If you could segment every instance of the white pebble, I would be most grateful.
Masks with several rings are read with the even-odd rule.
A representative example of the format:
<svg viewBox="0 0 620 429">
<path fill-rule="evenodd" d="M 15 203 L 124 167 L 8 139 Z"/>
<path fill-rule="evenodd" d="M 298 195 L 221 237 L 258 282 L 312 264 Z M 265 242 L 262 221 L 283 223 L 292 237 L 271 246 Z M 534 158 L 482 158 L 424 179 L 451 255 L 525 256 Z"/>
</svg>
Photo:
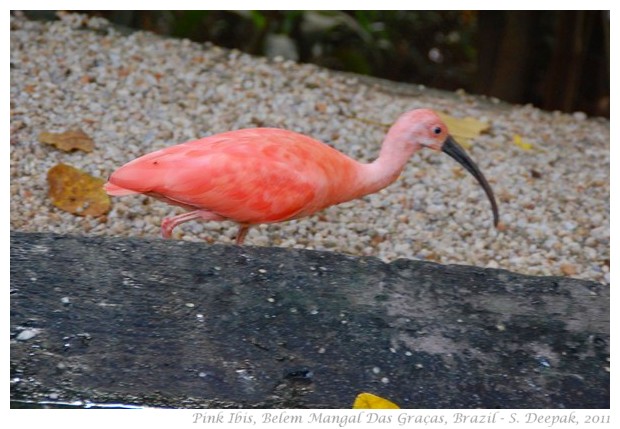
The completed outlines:
<svg viewBox="0 0 620 429">
<path fill-rule="evenodd" d="M 40 331 L 41 330 L 35 329 L 26 329 L 22 331 L 17 335 L 16 339 L 20 341 L 26 341 L 31 339 L 35 337 Z"/>
</svg>

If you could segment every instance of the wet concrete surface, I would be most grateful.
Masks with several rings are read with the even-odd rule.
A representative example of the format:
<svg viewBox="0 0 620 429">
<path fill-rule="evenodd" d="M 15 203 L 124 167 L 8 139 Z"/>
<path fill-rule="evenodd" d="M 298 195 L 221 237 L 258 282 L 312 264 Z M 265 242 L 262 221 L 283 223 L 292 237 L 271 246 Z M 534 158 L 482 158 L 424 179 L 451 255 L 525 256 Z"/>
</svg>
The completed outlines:
<svg viewBox="0 0 620 429">
<path fill-rule="evenodd" d="M 292 249 L 214 245 L 176 241 L 89 237 L 13 232 L 11 236 L 11 395 L 12 401 L 51 402 L 85 401 L 167 407 L 270 408 L 350 408 L 357 393 L 370 392 L 388 399 L 405 408 L 609 408 L 609 286 L 570 278 L 526 276 L 502 270 L 430 263 L 403 259 L 388 264 L 374 258 Z"/>
</svg>

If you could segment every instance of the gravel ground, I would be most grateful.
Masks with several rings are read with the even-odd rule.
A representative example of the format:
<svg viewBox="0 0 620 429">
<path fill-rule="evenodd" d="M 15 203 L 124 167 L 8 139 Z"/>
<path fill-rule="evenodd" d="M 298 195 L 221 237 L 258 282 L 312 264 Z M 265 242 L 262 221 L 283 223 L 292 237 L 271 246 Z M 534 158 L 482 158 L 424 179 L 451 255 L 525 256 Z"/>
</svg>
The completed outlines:
<svg viewBox="0 0 620 429">
<path fill-rule="evenodd" d="M 488 132 L 475 139 L 469 152 L 489 180 L 498 199 L 503 228 L 493 229 L 490 206 L 478 184 L 447 156 L 430 151 L 416 153 L 397 182 L 377 194 L 330 208 L 308 219 L 252 228 L 246 240 L 247 245 L 297 247 L 376 256 L 388 261 L 400 258 L 424 259 L 442 263 L 498 267 L 522 273 L 540 275 L 561 275 L 609 283 L 609 122 L 580 114 L 548 113 L 529 106 L 508 106 L 462 93 L 450 94 L 410 86 L 411 90 L 398 92 L 385 85 L 303 64 L 254 57 L 235 51 L 139 32 L 126 36 L 109 27 L 104 20 L 66 14 L 61 21 L 44 23 L 11 17 L 11 230 L 100 235 L 158 237 L 161 218 L 183 211 L 143 196 L 115 198 L 109 215 L 98 218 L 78 217 L 54 208 L 47 197 L 47 171 L 61 161 L 103 178 L 127 161 L 158 148 L 233 129 L 261 126 L 286 128 L 313 136 L 360 160 L 370 161 L 375 158 L 386 130 L 381 124 L 390 124 L 404 111 L 425 106 L 457 117 L 472 116 L 492 124 Z M 233 223 L 191 222 L 175 229 L 175 239 L 229 243 L 238 229 Z M 61 132 L 78 126 L 95 140 L 95 151 L 66 153 L 37 141 L 42 131 Z M 533 144 L 533 150 L 525 151 L 512 142 L 516 133 Z"/>
</svg>

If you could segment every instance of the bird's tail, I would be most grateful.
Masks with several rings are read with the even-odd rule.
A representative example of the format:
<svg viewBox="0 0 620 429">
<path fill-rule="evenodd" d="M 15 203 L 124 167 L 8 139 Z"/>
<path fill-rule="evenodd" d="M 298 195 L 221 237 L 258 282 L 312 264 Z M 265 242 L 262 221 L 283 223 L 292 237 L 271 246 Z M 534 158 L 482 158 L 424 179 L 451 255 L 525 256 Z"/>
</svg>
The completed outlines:
<svg viewBox="0 0 620 429">
<path fill-rule="evenodd" d="M 106 182 L 103 187 L 107 194 L 114 196 L 122 196 L 136 194 L 140 193 L 138 192 L 115 185 L 110 182 Z"/>
</svg>

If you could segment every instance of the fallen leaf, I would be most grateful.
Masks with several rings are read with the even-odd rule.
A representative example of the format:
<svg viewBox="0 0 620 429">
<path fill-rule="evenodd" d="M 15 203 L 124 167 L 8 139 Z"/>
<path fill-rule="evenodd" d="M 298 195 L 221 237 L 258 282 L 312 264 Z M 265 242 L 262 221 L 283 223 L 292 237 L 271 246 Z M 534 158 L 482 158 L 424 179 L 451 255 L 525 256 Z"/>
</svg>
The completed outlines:
<svg viewBox="0 0 620 429">
<path fill-rule="evenodd" d="M 110 209 L 111 204 L 110 199 L 103 189 L 104 180 L 92 176 L 80 170 L 68 165 L 61 163 L 50 169 L 47 176 L 49 187 L 49 191 L 48 195 L 51 200 L 53 205 L 65 211 L 81 216 L 100 216 L 107 213 Z"/>
<path fill-rule="evenodd" d="M 519 134 L 515 134 L 513 138 L 513 141 L 516 146 L 523 150 L 528 151 L 532 149 L 533 145 L 529 142 L 521 137 Z"/>
<path fill-rule="evenodd" d="M 373 394 L 364 392 L 357 395 L 353 404 L 353 409 L 399 409 L 400 407 L 392 402 L 386 399 L 380 397 Z"/>
<path fill-rule="evenodd" d="M 94 145 L 93 141 L 85 132 L 80 129 L 71 130 L 61 133 L 42 132 L 39 136 L 39 140 L 41 143 L 53 145 L 59 149 L 69 152 L 75 150 L 82 150 L 86 152 L 92 152 Z"/>
<path fill-rule="evenodd" d="M 448 128 L 450 134 L 456 141 L 467 149 L 471 148 L 470 140 L 478 136 L 490 128 L 489 124 L 478 120 L 472 117 L 458 118 L 439 112 L 438 111 L 438 116 L 442 119 Z"/>
</svg>

